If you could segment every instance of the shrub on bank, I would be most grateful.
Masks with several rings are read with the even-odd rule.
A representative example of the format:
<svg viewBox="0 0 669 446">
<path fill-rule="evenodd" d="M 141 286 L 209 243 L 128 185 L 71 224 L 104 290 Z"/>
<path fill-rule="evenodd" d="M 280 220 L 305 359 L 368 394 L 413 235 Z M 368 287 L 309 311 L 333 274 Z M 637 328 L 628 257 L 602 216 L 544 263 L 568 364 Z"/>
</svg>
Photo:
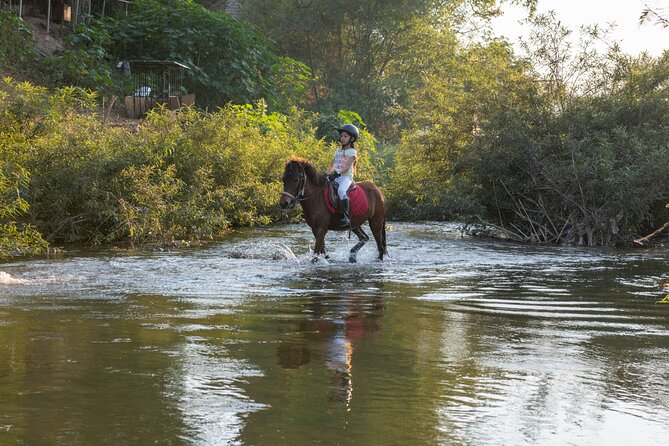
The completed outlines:
<svg viewBox="0 0 669 446">
<path fill-rule="evenodd" d="M 8 255 L 19 254 L 37 254 L 47 249 L 48 245 L 35 228 L 29 224 L 15 221 L 28 211 L 29 206 L 20 193 L 27 183 L 27 172 L 17 166 L 12 167 L 8 166 L 0 170 L 0 259 Z"/>
<path fill-rule="evenodd" d="M 31 70 L 37 64 L 37 51 L 31 40 L 32 33 L 21 19 L 12 12 L 0 10 L 0 74 L 25 74 Z"/>
<path fill-rule="evenodd" d="M 503 46 L 491 45 L 480 49 L 472 48 L 462 55 L 469 62 L 433 78 L 416 100 L 416 110 L 412 110 L 412 130 L 406 131 L 397 152 L 388 191 L 391 218 L 447 218 L 473 216 L 476 221 L 486 220 L 500 227 L 515 239 L 536 242 L 594 245 L 624 244 L 651 231 L 666 221 L 666 203 L 669 198 L 669 126 L 669 52 L 657 59 L 620 57 L 603 65 L 609 68 L 604 88 L 564 97 L 558 104 L 549 93 L 562 90 L 547 89 Z"/>
<path fill-rule="evenodd" d="M 285 161 L 293 155 L 307 157 L 322 171 L 329 165 L 334 147 L 317 138 L 314 123 L 317 117 L 297 109 L 285 114 L 269 113 L 264 103 L 239 106 L 229 105 L 211 114 L 185 108 L 175 113 L 162 109 L 153 110 L 134 130 L 116 125 L 105 125 L 95 111 L 95 95 L 77 88 L 63 88 L 51 93 L 44 89 L 6 78 L 0 85 L 0 157 L 0 166 L 5 177 L 15 164 L 25 170 L 31 179 L 22 185 L 22 197 L 28 206 L 24 215 L 7 214 L 5 220 L 18 224 L 29 223 L 49 242 L 109 242 L 129 240 L 135 243 L 168 242 L 179 239 L 204 239 L 216 237 L 233 226 L 264 224 L 286 218 L 277 205 L 282 186 L 281 179 Z M 362 157 L 359 168 L 359 177 L 371 178 L 374 174 L 367 155 Z M 362 152 L 374 151 L 363 139 Z M 2 195 L 3 205 L 11 203 Z"/>
</svg>

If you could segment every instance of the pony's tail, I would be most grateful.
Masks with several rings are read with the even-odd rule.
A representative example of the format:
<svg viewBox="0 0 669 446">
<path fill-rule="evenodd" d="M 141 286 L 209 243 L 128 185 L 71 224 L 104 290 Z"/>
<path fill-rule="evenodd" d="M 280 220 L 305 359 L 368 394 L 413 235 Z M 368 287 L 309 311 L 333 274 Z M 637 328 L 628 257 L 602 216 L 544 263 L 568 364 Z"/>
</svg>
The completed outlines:
<svg viewBox="0 0 669 446">
<path fill-rule="evenodd" d="M 385 256 L 388 256 L 387 246 L 386 239 L 386 221 L 384 217 L 384 219 L 382 229 L 382 240 L 383 252 Z"/>
</svg>

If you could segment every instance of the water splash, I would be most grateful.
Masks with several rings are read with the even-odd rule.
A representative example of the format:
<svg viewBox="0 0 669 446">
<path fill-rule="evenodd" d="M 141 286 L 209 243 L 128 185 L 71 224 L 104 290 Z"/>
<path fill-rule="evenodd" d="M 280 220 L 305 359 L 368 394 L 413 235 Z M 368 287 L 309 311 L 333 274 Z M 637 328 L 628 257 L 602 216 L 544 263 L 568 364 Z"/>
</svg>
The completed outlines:
<svg viewBox="0 0 669 446">
<path fill-rule="evenodd" d="M 287 260 L 299 263 L 299 260 L 292 250 L 286 245 L 282 243 L 270 243 L 250 242 L 246 241 L 235 245 L 228 249 L 224 250 L 226 256 L 235 259 L 255 259 L 278 260 Z"/>
<path fill-rule="evenodd" d="M 278 249 L 279 247 L 279 252 L 284 255 L 285 259 L 295 261 L 293 262 L 299 263 L 299 260 L 290 248 L 286 245 L 282 243 L 277 243 Z"/>
<path fill-rule="evenodd" d="M 8 273 L 0 271 L 0 285 L 7 285 L 22 284 L 26 282 L 24 280 L 15 278 L 8 274 Z"/>
</svg>

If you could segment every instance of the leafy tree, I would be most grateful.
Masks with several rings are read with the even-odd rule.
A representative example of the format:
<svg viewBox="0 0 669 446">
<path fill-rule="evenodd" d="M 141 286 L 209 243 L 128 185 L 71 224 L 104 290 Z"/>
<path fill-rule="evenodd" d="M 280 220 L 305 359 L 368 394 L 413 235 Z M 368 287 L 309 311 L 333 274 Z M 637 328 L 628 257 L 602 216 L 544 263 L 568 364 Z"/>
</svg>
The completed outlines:
<svg viewBox="0 0 669 446">
<path fill-rule="evenodd" d="M 473 149 L 473 153 L 485 153 L 486 157 L 472 163 L 474 180 L 480 185 L 479 198 L 496 220 L 523 239 L 536 241 L 604 245 L 628 241 L 636 234 L 652 226 L 654 209 L 661 207 L 669 196 L 666 186 L 669 176 L 665 166 L 669 163 L 666 126 L 662 124 L 669 116 L 667 82 L 667 59 L 657 61 L 626 59 L 617 62 L 626 73 L 612 93 L 578 97 L 560 113 L 530 113 L 514 110 L 491 121 Z M 511 128 L 516 128 L 513 139 L 507 137 Z"/>
<path fill-rule="evenodd" d="M 140 0 L 131 4 L 128 15 L 122 15 L 107 24 L 107 32 L 115 37 L 110 50 L 113 57 L 121 59 L 172 60 L 188 66 L 186 88 L 196 94 L 198 103 L 204 108 L 222 106 L 228 102 L 239 103 L 251 103 L 263 97 L 273 106 L 285 109 L 294 103 L 303 92 L 309 73 L 304 65 L 290 58 L 277 56 L 270 41 L 266 39 L 259 30 L 248 23 L 237 20 L 224 13 L 210 11 L 189 0 Z"/>
<path fill-rule="evenodd" d="M 63 86 L 75 86 L 89 89 L 104 93 L 114 90 L 114 79 L 107 48 L 114 42 L 100 22 L 90 17 L 86 24 L 80 24 L 70 33 L 66 35 L 66 49 L 61 53 L 49 58 L 44 61 L 41 68 L 50 85 Z"/>
<path fill-rule="evenodd" d="M 605 55 L 595 54 L 586 41 L 583 52 L 567 58 L 563 32 L 551 27 L 537 34 L 538 54 L 543 54 L 545 65 L 534 68 L 528 61 L 518 60 L 505 44 L 498 43 L 458 50 L 447 59 L 442 69 L 425 77 L 425 88 L 417 91 L 408 110 L 413 130 L 405 132 L 393 172 L 391 198 L 395 214 L 435 218 L 466 214 L 481 215 L 518 239 L 545 242 L 607 245 L 628 240 L 645 227 L 651 227 L 654 213 L 666 203 L 669 177 L 666 122 L 669 109 L 667 98 L 667 56 L 658 59 L 626 57 L 613 49 Z M 596 83 L 579 83 L 584 79 L 597 79 Z M 541 48 L 559 48 L 550 54 Z"/>
<path fill-rule="evenodd" d="M 502 43 L 494 43 L 487 46 L 473 46 L 469 48 L 452 47 L 452 51 L 445 55 L 440 66 L 424 77 L 424 88 L 415 92 L 408 107 L 400 111 L 408 117 L 410 130 L 405 131 L 397 153 L 389 191 L 392 212 L 399 217 L 450 218 L 458 214 L 478 213 L 478 204 L 472 195 L 475 191 L 470 182 L 471 174 L 464 163 L 474 156 L 470 149 L 481 137 L 481 132 L 495 115 L 533 106 L 537 101 L 535 85 L 526 73 L 527 65 L 515 59 L 509 47 Z M 508 134 L 514 133 L 511 127 Z"/>
<path fill-rule="evenodd" d="M 34 68 L 37 62 L 37 51 L 31 39 L 32 34 L 23 20 L 11 12 L 4 11 L 0 11 L 0 74 L 17 74 L 26 75 Z"/>
<path fill-rule="evenodd" d="M 645 4 L 644 8 L 639 19 L 639 23 L 641 24 L 649 22 L 653 22 L 665 28 L 669 27 L 669 11 L 665 8 L 658 6 Z"/>
<path fill-rule="evenodd" d="M 455 17 L 455 11 L 465 5 L 473 6 L 481 14 L 492 11 L 495 1 L 433 0 L 359 0 L 353 1 L 299 0 L 280 0 L 273 2 L 258 0 L 243 0 L 242 5 L 247 16 L 277 42 L 282 52 L 305 62 L 318 79 L 312 86 L 310 100 L 316 110 L 329 114 L 341 109 L 356 110 L 379 133 L 389 133 L 397 124 L 393 122 L 392 107 L 404 103 L 411 91 L 419 86 L 422 73 L 439 60 L 439 49 L 432 44 L 436 34 L 451 33 L 448 22 Z"/>
<path fill-rule="evenodd" d="M 542 89 L 553 106 L 563 110 L 575 98 L 601 93 L 611 87 L 612 75 L 608 72 L 613 66 L 610 62 L 621 54 L 619 45 L 610 38 L 613 25 L 603 28 L 597 25 L 582 26 L 577 35 L 560 21 L 555 12 L 552 11 L 546 14 L 532 15 L 527 21 L 531 28 L 528 37 L 521 42 L 525 55 L 525 60 L 531 63 L 530 69 L 535 79 L 542 84 Z M 606 47 L 604 52 L 599 48 L 603 45 Z"/>
</svg>

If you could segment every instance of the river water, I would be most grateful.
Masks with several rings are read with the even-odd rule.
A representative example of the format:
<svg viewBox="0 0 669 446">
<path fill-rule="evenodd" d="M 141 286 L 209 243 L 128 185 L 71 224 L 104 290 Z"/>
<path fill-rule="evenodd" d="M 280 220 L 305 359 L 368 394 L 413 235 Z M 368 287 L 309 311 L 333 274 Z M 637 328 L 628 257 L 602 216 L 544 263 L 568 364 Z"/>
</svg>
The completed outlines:
<svg viewBox="0 0 669 446">
<path fill-rule="evenodd" d="M 373 241 L 363 248 L 354 267 L 345 261 L 354 242 L 341 233 L 327 234 L 331 259 L 310 263 L 311 234 L 304 224 L 242 230 L 210 246 L 176 252 L 68 251 L 56 258 L 0 263 L 0 445 L 55 445 L 297 445 L 308 444 L 375 445 L 665 445 L 669 436 L 669 305 L 655 303 L 669 293 L 669 253 L 666 249 L 619 251 L 521 245 L 463 237 L 455 224 L 395 224 L 388 231 L 390 260 L 377 262 Z"/>
</svg>

